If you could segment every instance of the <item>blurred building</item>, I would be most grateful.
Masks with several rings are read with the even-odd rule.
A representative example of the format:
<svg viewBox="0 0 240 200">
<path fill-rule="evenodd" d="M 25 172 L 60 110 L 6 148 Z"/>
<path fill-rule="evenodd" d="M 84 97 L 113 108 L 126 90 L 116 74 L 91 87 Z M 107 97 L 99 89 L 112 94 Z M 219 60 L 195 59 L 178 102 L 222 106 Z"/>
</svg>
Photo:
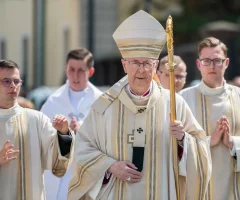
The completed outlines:
<svg viewBox="0 0 240 200">
<path fill-rule="evenodd" d="M 53 86 L 59 86 L 65 81 L 64 70 L 66 56 L 69 50 L 80 47 L 85 47 L 92 51 L 95 57 L 96 63 L 101 63 L 121 56 L 120 55 L 112 38 L 112 34 L 118 25 L 118 13 L 117 11 L 118 1 L 106 0 L 97 1 L 93 0 L 12 0 L 0 0 L 0 59 L 11 59 L 18 63 L 21 69 L 23 79 L 25 88 L 34 88 L 42 85 Z M 106 82 L 101 80 L 106 78 L 104 71 L 100 66 L 95 76 L 99 80 L 100 84 Z M 110 71 L 116 72 L 113 67 Z M 109 68 L 109 64 L 103 66 Z"/>
<path fill-rule="evenodd" d="M 27 89 L 45 84 L 50 86 L 59 85 L 62 81 L 64 71 L 65 58 L 68 51 L 72 48 L 79 47 L 80 25 L 79 27 L 81 5 L 79 1 L 73 0 L 20 0 L 0 0 L 0 59 L 10 59 L 18 63 L 21 69 L 22 74 L 21 75 L 24 81 L 24 85 Z"/>
<path fill-rule="evenodd" d="M 112 35 L 121 22 L 132 14 L 141 9 L 148 12 L 161 22 L 164 27 L 168 15 L 172 15 L 174 22 L 174 46 L 175 54 L 180 55 L 184 60 L 188 67 L 188 74 L 192 74 L 186 78 L 188 83 L 195 79 L 199 79 L 200 75 L 196 66 L 195 61 L 197 57 L 197 47 L 198 43 L 202 38 L 199 32 L 200 27 L 206 23 L 226 18 L 239 25 L 240 17 L 237 21 L 238 12 L 240 8 L 239 0 L 234 0 L 234 6 L 227 3 L 223 0 L 218 1 L 203 1 L 208 4 L 202 4 L 202 7 L 208 8 L 208 12 L 202 16 L 202 9 L 199 9 L 200 4 L 190 0 L 183 1 L 177 0 L 82 0 L 0 0 L 0 58 L 6 58 L 16 61 L 20 66 L 24 83 L 24 87 L 28 89 L 38 87 L 43 85 L 53 87 L 57 87 L 65 81 L 65 74 L 64 69 L 66 56 L 69 50 L 81 47 L 87 48 L 94 54 L 96 73 L 90 80 L 97 85 L 111 85 L 124 76 L 120 58 L 121 56 L 113 39 Z M 235 55 L 239 50 L 240 39 L 237 33 L 234 42 L 230 41 L 236 46 L 229 46 L 235 52 L 230 54 L 231 60 L 227 75 L 232 79 L 232 75 L 240 75 L 240 70 L 237 70 L 239 55 Z M 166 49 L 164 49 L 161 56 L 167 55 Z M 217 31 L 221 36 L 225 36 L 225 33 Z M 217 7 L 219 12 L 213 12 Z"/>
<path fill-rule="evenodd" d="M 33 22 L 34 17 L 33 14 L 33 1 L 29 0 L 21 1 L 13 1 L 1 0 L 0 3 L 0 59 L 5 59 L 3 58 L 11 59 L 17 62 L 20 66 L 22 74 L 22 78 L 24 79 L 24 84 L 28 83 L 33 85 L 32 73 L 33 75 L 33 69 L 29 66 L 33 66 Z"/>
</svg>

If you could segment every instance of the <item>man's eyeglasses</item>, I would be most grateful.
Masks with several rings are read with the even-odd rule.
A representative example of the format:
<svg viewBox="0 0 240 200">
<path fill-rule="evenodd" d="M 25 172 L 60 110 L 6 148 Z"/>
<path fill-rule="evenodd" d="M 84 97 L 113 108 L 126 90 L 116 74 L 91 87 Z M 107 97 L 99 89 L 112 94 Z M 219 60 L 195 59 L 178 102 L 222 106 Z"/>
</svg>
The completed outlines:
<svg viewBox="0 0 240 200">
<path fill-rule="evenodd" d="M 201 64 L 201 65 L 206 66 L 212 65 L 211 64 L 212 61 L 213 63 L 213 65 L 218 67 L 222 66 L 224 62 L 226 59 L 222 59 L 218 58 L 212 59 L 205 58 L 203 59 L 199 59 Z"/>
<path fill-rule="evenodd" d="M 124 60 L 127 61 L 129 63 L 132 68 L 140 68 L 140 67 L 142 64 L 145 69 L 150 69 L 154 67 L 152 66 L 154 66 L 156 62 L 150 63 L 152 62 L 146 61 L 141 63 L 141 62 L 136 61 L 132 61 Z"/>
<path fill-rule="evenodd" d="M 9 78 L 5 78 L 1 80 L 0 80 L 3 85 L 3 86 L 8 87 L 10 87 L 12 83 L 13 82 L 16 87 L 17 87 L 21 86 L 23 81 L 20 79 L 13 79 L 13 80 Z"/>
</svg>

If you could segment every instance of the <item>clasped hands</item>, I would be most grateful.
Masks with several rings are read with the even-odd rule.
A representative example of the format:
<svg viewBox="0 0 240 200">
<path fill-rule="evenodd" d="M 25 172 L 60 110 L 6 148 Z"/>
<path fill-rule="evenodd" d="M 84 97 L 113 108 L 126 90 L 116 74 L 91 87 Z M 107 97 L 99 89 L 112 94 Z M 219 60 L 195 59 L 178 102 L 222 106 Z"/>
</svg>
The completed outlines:
<svg viewBox="0 0 240 200">
<path fill-rule="evenodd" d="M 211 135 L 210 146 L 213 147 L 219 144 L 222 139 L 224 145 L 231 149 L 233 148 L 233 140 L 229 132 L 229 123 L 226 117 L 224 116 L 223 116 L 218 120 L 217 120 L 215 129 Z"/>
<path fill-rule="evenodd" d="M 76 117 L 72 117 L 70 124 L 70 127 L 73 132 L 74 130 L 75 135 L 77 131 L 80 127 L 80 126 L 79 122 L 78 122 Z"/>
</svg>

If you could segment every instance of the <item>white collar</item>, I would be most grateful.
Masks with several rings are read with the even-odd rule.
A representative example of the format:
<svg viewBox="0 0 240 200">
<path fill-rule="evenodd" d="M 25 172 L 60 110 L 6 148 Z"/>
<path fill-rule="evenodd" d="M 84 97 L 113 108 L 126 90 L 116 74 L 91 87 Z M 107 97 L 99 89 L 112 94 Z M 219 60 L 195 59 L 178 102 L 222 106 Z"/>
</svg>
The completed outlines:
<svg viewBox="0 0 240 200">
<path fill-rule="evenodd" d="M 125 86 L 127 87 L 125 87 L 128 94 L 132 99 L 144 99 L 142 100 L 149 98 L 149 97 L 151 94 L 153 85 L 151 81 L 151 84 L 147 91 L 143 93 L 145 94 L 141 95 L 138 95 L 134 94 L 134 93 L 131 89 L 128 83 L 127 85 Z M 147 96 L 146 94 L 147 92 Z"/>
<path fill-rule="evenodd" d="M 12 107 L 7 109 L 4 109 L 0 108 L 0 116 L 3 117 L 13 115 L 19 112 L 19 111 L 23 108 L 18 105 L 20 104 L 17 104 Z"/>
<path fill-rule="evenodd" d="M 213 96 L 223 94 L 229 87 L 229 85 L 225 83 L 227 82 L 224 79 L 224 82 L 222 86 L 214 88 L 211 88 L 206 85 L 203 80 L 202 80 L 200 84 L 199 85 L 199 86 L 201 93 L 205 94 L 203 95 Z"/>
</svg>

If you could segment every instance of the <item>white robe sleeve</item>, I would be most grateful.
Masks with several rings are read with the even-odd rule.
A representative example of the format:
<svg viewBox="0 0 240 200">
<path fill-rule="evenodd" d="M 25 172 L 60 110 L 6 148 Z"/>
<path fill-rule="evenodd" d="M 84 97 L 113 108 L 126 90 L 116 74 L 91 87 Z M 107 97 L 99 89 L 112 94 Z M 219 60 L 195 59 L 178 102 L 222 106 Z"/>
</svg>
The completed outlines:
<svg viewBox="0 0 240 200">
<path fill-rule="evenodd" d="M 88 193 L 89 197 L 91 197 L 92 200 L 96 200 L 97 197 L 99 193 L 101 188 L 102 188 L 102 185 L 104 177 L 103 175 L 98 181 L 92 188 Z"/>
<path fill-rule="evenodd" d="M 232 150 L 230 150 L 230 154 L 233 156 L 236 156 L 237 160 L 237 162 L 235 166 L 235 172 L 240 172 L 240 136 L 232 136 L 234 143 Z"/>
<path fill-rule="evenodd" d="M 185 101 L 183 99 L 181 106 L 180 106 L 176 108 L 180 110 L 178 111 L 177 109 L 177 114 L 179 114 L 176 119 L 183 123 L 185 133 L 184 144 L 183 154 L 181 159 L 179 162 L 179 175 L 187 177 L 192 175 L 190 175 L 193 171 L 190 170 L 195 169 L 194 173 L 196 173 L 199 168 L 201 168 L 201 170 L 205 170 L 204 172 L 207 178 L 210 178 L 211 170 L 211 156 L 208 142 L 205 133 L 202 128 L 194 117 L 189 107 Z M 202 158 L 204 158 L 204 162 L 207 164 L 203 166 L 197 165 L 199 166 L 194 166 L 192 163 L 195 158 L 196 161 L 197 157 L 196 156 L 197 154 L 201 155 Z M 194 150 L 197 146 L 198 150 Z M 178 98 L 177 94 L 176 97 Z"/>
<path fill-rule="evenodd" d="M 58 113 L 57 110 L 54 109 L 53 105 L 49 99 L 42 105 L 40 112 L 44 113 L 44 114 L 50 118 L 52 120 L 55 114 Z"/>
<path fill-rule="evenodd" d="M 50 170 L 54 173 L 53 174 L 60 177 L 64 175 L 69 165 L 70 158 L 72 157 L 72 148 L 74 139 L 74 135 L 72 135 L 73 137 L 70 153 L 65 156 L 62 156 L 60 151 L 58 138 L 57 131 L 52 125 L 52 124 L 47 116 L 43 115 L 40 116 L 41 125 L 39 127 L 39 134 L 41 145 L 42 157 L 43 169 L 46 170 Z"/>
</svg>

